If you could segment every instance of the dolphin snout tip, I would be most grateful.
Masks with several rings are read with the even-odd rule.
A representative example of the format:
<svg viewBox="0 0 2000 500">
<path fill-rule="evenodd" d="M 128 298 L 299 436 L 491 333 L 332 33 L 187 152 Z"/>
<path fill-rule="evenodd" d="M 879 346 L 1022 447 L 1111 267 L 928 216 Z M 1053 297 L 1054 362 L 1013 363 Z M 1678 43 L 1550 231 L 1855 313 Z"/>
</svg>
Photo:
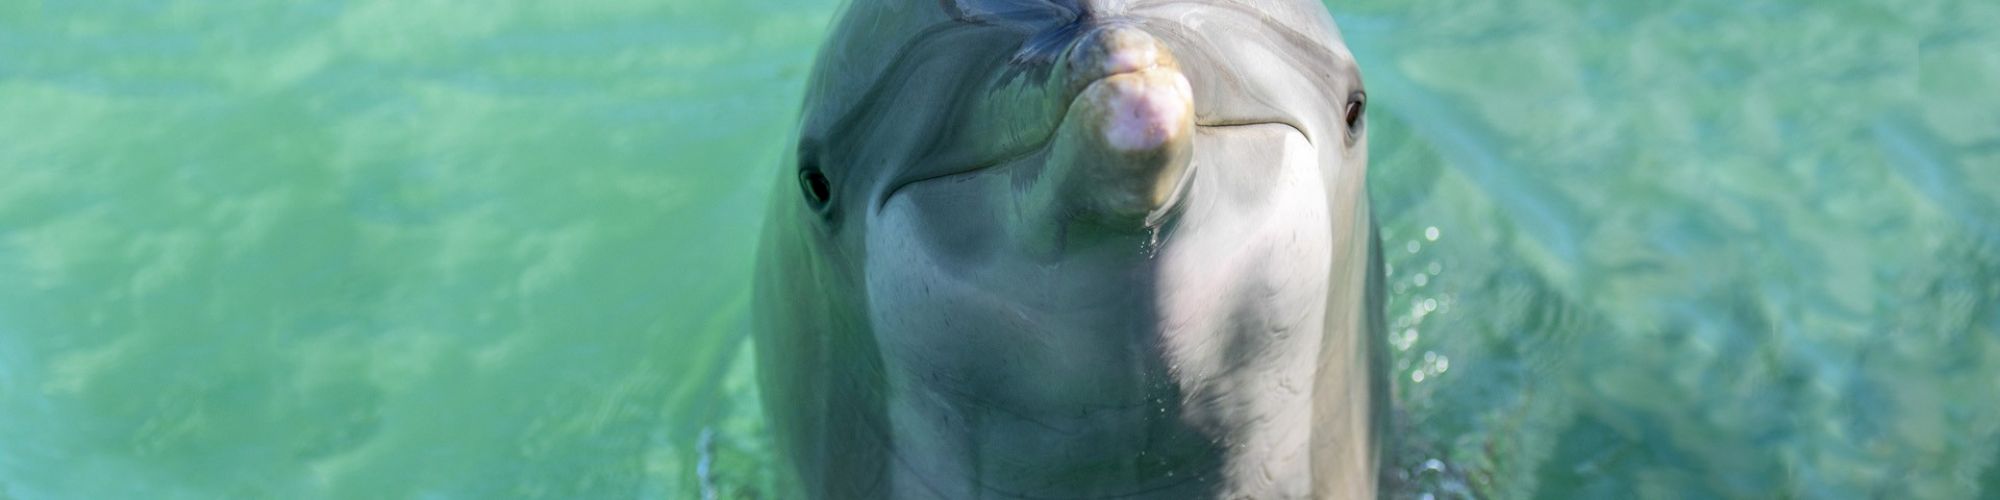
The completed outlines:
<svg viewBox="0 0 2000 500">
<path fill-rule="evenodd" d="M 1142 152 L 1160 149 L 1188 132 L 1192 113 L 1192 98 L 1189 83 L 1183 75 L 1172 71 L 1149 70 L 1111 77 L 1093 86 L 1091 97 L 1098 99 L 1105 111 L 1103 133 L 1107 146 L 1121 152 Z"/>
<path fill-rule="evenodd" d="M 1110 24 L 1097 27 L 1078 39 L 1068 54 L 1068 81 L 1075 94 L 1051 146 L 1055 177 L 1048 185 L 1059 202 L 1050 206 L 1053 218 L 1078 218 L 1109 227 L 1137 228 L 1150 226 L 1159 214 L 1173 208 L 1190 170 L 1195 131 L 1194 93 L 1191 84 L 1166 45 L 1133 24 Z"/>
<path fill-rule="evenodd" d="M 1142 153 L 1160 150 L 1187 133 L 1193 114 L 1193 94 L 1188 79 L 1182 73 L 1170 50 L 1158 39 L 1135 24 L 1112 23 L 1095 27 L 1077 40 L 1068 57 L 1069 73 L 1077 101 L 1098 112 L 1088 126 L 1100 130 L 1106 147 L 1118 153 Z"/>
<path fill-rule="evenodd" d="M 1178 71 L 1157 67 L 1135 72 L 1118 74 L 1093 83 L 1080 96 L 1065 125 L 1071 138 L 1065 162 L 1083 175 L 1072 180 L 1089 212 L 1106 221 L 1140 220 L 1170 204 L 1189 167 L 1194 133 L 1193 97 L 1187 78 Z"/>
</svg>

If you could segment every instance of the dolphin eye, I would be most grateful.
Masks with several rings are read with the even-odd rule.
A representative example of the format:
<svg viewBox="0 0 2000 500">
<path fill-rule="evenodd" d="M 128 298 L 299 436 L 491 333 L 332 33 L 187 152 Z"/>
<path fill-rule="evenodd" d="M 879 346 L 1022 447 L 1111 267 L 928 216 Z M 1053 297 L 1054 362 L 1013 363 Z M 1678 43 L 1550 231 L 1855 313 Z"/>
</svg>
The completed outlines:
<svg viewBox="0 0 2000 500">
<path fill-rule="evenodd" d="M 801 166 L 798 175 L 799 182 L 802 193 L 809 205 L 816 211 L 824 211 L 832 196 L 830 183 L 828 179 L 815 162 L 807 162 Z"/>
<path fill-rule="evenodd" d="M 1350 95 L 1345 111 L 1345 120 L 1350 137 L 1358 135 L 1366 107 L 1366 93 L 1357 91 Z"/>
</svg>

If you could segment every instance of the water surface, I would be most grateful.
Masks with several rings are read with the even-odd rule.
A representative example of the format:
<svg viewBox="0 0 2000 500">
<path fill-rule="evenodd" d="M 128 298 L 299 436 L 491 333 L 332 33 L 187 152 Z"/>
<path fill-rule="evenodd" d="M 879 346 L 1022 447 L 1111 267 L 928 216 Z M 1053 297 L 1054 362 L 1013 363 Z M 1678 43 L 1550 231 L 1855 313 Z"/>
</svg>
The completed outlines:
<svg viewBox="0 0 2000 500">
<path fill-rule="evenodd" d="M 755 236 L 816 48 L 836 4 L 803 0 L 351 1 L 33 0 L 0 7 L 0 498 L 394 498 L 769 497 L 774 483 L 743 335 Z M 1372 190 L 1389 252 L 1398 434 L 1392 460 L 1404 496 L 1524 498 L 1960 498 L 2000 494 L 2000 92 L 2000 5 L 1974 1 L 1367 2 L 1333 3 L 1371 90 Z"/>
</svg>

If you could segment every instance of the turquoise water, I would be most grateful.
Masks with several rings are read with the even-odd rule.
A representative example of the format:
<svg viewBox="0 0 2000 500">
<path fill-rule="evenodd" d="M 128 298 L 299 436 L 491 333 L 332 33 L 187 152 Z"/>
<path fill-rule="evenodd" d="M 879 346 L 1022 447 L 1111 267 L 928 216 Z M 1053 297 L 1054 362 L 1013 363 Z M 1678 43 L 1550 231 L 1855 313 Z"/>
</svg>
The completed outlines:
<svg viewBox="0 0 2000 500">
<path fill-rule="evenodd" d="M 460 0 L 252 1 L 12 1 L 0 11 L 0 498 L 726 498 L 768 496 L 774 481 L 744 344 L 748 279 L 761 209 L 834 2 L 797 0 L 590 0 L 505 4 Z M 1390 254 L 1398 414 L 1393 463 L 1401 496 L 1525 498 L 1961 498 L 2000 495 L 2000 98 L 2000 3 L 1967 1 L 1367 2 L 1333 4 L 1371 88 L 1372 188 Z"/>
</svg>

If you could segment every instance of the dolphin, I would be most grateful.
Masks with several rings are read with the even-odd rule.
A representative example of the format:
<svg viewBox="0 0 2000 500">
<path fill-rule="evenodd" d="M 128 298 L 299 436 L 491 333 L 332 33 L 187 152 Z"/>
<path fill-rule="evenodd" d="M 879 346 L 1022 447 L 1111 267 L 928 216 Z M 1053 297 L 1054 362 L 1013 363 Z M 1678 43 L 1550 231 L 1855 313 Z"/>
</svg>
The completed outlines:
<svg viewBox="0 0 2000 500">
<path fill-rule="evenodd" d="M 794 150 L 781 166 L 760 241 L 752 308 L 760 393 L 795 498 L 1375 498 L 1388 395 L 1384 368 L 1381 253 L 1366 194 L 1366 94 L 1355 62 L 1323 4 L 1306 0 L 853 0 L 838 16 L 809 81 Z"/>
</svg>

